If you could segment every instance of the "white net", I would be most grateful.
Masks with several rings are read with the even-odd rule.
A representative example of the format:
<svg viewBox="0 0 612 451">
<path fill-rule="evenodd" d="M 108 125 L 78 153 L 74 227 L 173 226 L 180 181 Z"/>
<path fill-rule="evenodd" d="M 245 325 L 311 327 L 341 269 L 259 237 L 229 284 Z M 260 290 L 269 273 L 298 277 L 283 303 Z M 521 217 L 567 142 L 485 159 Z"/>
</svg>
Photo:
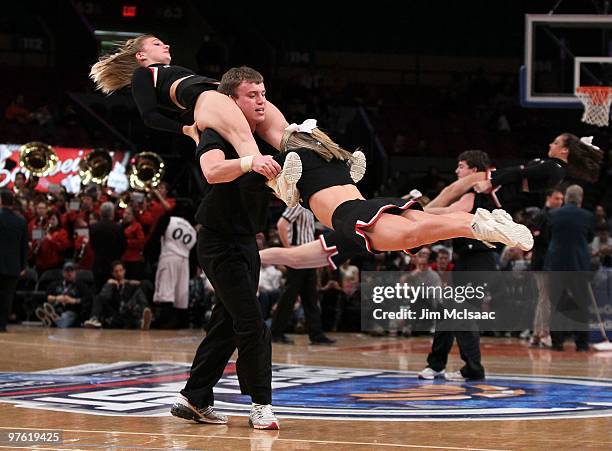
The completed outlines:
<svg viewBox="0 0 612 451">
<path fill-rule="evenodd" d="M 606 87 L 579 87 L 576 92 L 576 96 L 580 99 L 585 109 L 581 121 L 585 123 L 602 127 L 609 125 L 610 111 L 610 107 L 612 100 L 612 88 Z"/>
</svg>

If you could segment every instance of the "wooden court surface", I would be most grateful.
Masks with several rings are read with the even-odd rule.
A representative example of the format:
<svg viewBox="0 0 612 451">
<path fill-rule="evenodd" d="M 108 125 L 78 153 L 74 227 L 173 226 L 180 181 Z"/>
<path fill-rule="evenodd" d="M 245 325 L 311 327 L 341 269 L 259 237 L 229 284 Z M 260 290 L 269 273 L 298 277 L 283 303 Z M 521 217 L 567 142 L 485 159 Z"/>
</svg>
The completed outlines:
<svg viewBox="0 0 612 451">
<path fill-rule="evenodd" d="M 129 417 L 107 416 L 18 407 L 6 401 L 0 403 L 0 434 L 12 430 L 27 431 L 44 429 L 63 431 L 63 444 L 56 446 L 28 445 L 27 449 L 81 449 L 280 450 L 383 450 L 392 449 L 511 450 L 612 449 L 612 417 L 534 420 L 406 421 L 397 422 L 300 419 L 281 418 L 281 431 L 255 431 L 249 428 L 245 416 L 232 416 L 228 425 L 199 425 L 171 417 Z M 95 362 L 140 361 L 191 362 L 201 334 L 197 331 L 129 331 L 72 329 L 64 330 L 12 326 L 8 333 L 0 334 L 0 372 L 30 372 Z M 430 344 L 430 338 L 373 338 L 358 334 L 331 334 L 338 342 L 332 347 L 309 346 L 306 335 L 291 336 L 296 340 L 296 345 L 273 345 L 273 362 L 301 365 L 416 371 L 423 369 Z M 560 375 L 612 379 L 612 353 L 576 353 L 568 342 L 564 353 L 528 348 L 525 341 L 516 339 L 482 338 L 483 362 L 489 374 Z M 448 366 L 453 370 L 461 367 L 457 352 L 454 347 Z M 6 445 L 0 447 L 14 449 L 19 447 Z"/>
</svg>

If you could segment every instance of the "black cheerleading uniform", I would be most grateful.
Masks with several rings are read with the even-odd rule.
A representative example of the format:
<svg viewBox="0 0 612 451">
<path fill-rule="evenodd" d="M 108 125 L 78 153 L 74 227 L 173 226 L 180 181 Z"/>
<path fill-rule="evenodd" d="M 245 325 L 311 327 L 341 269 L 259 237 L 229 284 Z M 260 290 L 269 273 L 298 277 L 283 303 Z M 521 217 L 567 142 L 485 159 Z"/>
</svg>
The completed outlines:
<svg viewBox="0 0 612 451">
<path fill-rule="evenodd" d="M 522 184 L 523 180 L 527 180 L 529 192 L 542 192 L 555 187 L 564 180 L 567 170 L 567 162 L 556 158 L 544 159 L 537 158 L 524 165 L 500 169 L 490 172 L 490 178 L 493 189 L 491 195 L 498 208 L 502 206 L 504 202 L 519 195 L 523 191 Z"/>
<path fill-rule="evenodd" d="M 378 253 L 372 246 L 364 230 L 377 222 L 382 213 L 399 215 L 406 209 L 416 209 L 423 210 L 420 204 L 413 200 L 408 201 L 398 198 L 374 198 L 365 200 L 358 199 L 345 201 L 336 208 L 332 216 L 332 222 L 334 233 L 326 234 L 321 243 L 325 250 L 337 254 L 336 258 L 330 260 L 330 265 L 335 266 L 354 255 L 361 254 L 367 251 L 371 253 Z M 297 184 L 301 196 L 300 205 L 310 210 L 309 199 L 317 192 L 333 186 L 354 185 L 347 162 L 337 159 L 333 159 L 329 162 L 312 150 L 305 148 L 291 150 L 299 155 L 302 163 L 302 175 Z M 255 185 L 265 181 L 265 177 L 259 174 L 251 172 L 243 177 L 242 188 L 251 189 Z M 273 157 L 282 166 L 288 152 L 281 152 Z"/>
<path fill-rule="evenodd" d="M 198 96 L 203 92 L 217 89 L 219 82 L 207 77 L 197 75 L 189 69 L 179 66 L 159 64 L 153 64 L 147 67 L 141 67 L 135 70 L 132 76 L 131 84 L 132 94 L 137 107 L 144 122 L 147 126 L 155 129 L 177 133 L 182 133 L 183 124 L 162 114 L 160 110 L 168 111 L 175 114 L 194 109 Z M 183 77 L 188 77 L 181 81 L 176 88 L 176 100 L 185 108 L 179 108 L 172 100 L 170 96 L 170 88 L 175 81 Z"/>
</svg>

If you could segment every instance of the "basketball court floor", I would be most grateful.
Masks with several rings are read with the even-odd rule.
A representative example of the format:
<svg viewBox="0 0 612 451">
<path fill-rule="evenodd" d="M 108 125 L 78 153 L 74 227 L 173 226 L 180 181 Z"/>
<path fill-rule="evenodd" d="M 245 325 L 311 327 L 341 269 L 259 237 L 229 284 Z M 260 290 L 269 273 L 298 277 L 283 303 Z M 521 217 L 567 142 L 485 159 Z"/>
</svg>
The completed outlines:
<svg viewBox="0 0 612 451">
<path fill-rule="evenodd" d="M 230 362 L 216 390 L 216 407 L 230 415 L 229 425 L 199 425 L 169 416 L 169 405 L 187 377 L 189 365 L 202 335 L 197 331 L 131 331 L 11 327 L 9 333 L 0 335 L 0 448 L 88 450 L 92 449 L 263 450 L 381 450 L 392 449 L 511 450 L 612 449 L 612 353 L 576 353 L 568 342 L 564 353 L 528 348 L 525 341 L 512 338 L 483 338 L 484 363 L 488 372 L 488 380 L 472 383 L 419 381 L 414 373 L 424 367 L 430 338 L 374 338 L 359 334 L 334 334 L 337 344 L 329 347 L 310 346 L 306 336 L 294 336 L 296 345 L 273 345 L 273 387 L 274 407 L 281 420 L 281 431 L 253 431 L 248 425 L 249 400 L 238 393 L 234 362 Z M 454 348 L 447 368 L 459 369 L 460 360 Z M 18 432 L 23 441 L 38 435 L 38 442 L 17 443 Z M 51 441 L 41 442 L 41 432 Z"/>
</svg>

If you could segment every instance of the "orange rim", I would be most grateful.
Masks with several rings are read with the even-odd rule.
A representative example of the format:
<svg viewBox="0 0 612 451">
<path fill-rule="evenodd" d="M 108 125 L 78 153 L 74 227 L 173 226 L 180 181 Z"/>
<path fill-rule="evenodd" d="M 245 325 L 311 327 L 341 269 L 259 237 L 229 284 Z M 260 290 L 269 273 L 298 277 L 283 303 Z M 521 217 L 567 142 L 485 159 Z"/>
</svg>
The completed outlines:
<svg viewBox="0 0 612 451">
<path fill-rule="evenodd" d="M 605 104 L 608 100 L 612 92 L 612 87 L 592 86 L 581 86 L 576 89 L 577 93 L 581 94 L 585 94 L 589 96 L 592 103 L 598 105 Z"/>
</svg>

